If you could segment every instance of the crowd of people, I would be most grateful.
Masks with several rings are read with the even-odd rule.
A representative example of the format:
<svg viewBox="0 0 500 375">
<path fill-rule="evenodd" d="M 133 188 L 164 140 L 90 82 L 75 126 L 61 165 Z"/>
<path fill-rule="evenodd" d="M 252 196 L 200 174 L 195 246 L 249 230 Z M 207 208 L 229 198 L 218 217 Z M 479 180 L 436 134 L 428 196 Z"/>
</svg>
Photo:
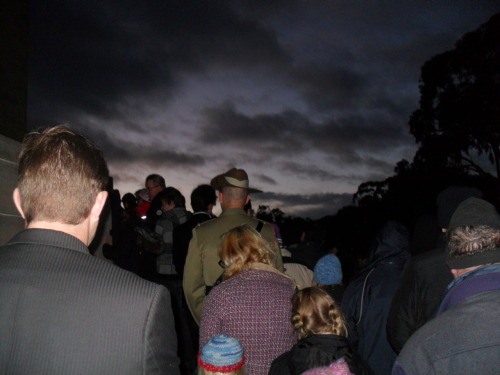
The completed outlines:
<svg viewBox="0 0 500 375">
<path fill-rule="evenodd" d="M 114 265 L 92 256 L 87 247 L 95 236 L 101 212 L 107 199 L 108 168 L 101 153 L 92 142 L 62 125 L 26 136 L 19 157 L 18 185 L 13 199 L 26 224 L 26 229 L 0 249 L 0 374 L 232 374 L 236 375 L 363 374 L 497 374 L 500 369 L 500 334 L 498 313 L 500 305 L 500 215 L 476 187 L 451 186 L 435 197 L 439 236 L 433 249 L 411 256 L 412 230 L 398 220 L 387 220 L 378 230 L 364 256 L 357 260 L 333 244 L 318 246 L 307 238 L 307 230 L 281 236 L 285 228 L 256 218 L 249 207 L 251 195 L 261 191 L 250 186 L 248 173 L 242 169 L 233 168 L 196 187 L 190 196 L 192 211 L 187 210 L 185 197 L 159 174 L 146 175 L 144 188 L 133 193 L 110 192 L 113 243 L 102 250 Z M 212 211 L 218 199 L 222 212 L 217 218 Z"/>
</svg>

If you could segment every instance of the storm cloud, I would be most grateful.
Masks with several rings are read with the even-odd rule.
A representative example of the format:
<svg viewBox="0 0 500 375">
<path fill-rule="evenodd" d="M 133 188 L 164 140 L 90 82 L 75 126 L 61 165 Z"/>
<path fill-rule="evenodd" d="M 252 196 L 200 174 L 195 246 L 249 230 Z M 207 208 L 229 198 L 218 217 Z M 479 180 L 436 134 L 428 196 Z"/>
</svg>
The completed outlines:
<svg viewBox="0 0 500 375">
<path fill-rule="evenodd" d="M 28 117 L 29 128 L 66 123 L 94 140 L 104 152 L 117 188 L 123 193 L 139 189 L 149 173 L 160 173 L 187 197 L 195 186 L 234 166 L 247 169 L 252 184 L 267 192 L 254 197 L 257 203 L 284 207 L 286 212 L 315 218 L 334 213 L 343 205 L 348 204 L 359 183 L 388 177 L 399 160 L 413 158 L 417 146 L 408 130 L 408 118 L 418 104 L 418 78 L 422 64 L 436 54 L 452 48 L 461 35 L 477 28 L 500 9 L 498 2 L 441 1 L 392 2 L 312 1 L 203 1 L 119 0 L 74 2 L 69 0 L 34 1 L 30 2 Z"/>
</svg>

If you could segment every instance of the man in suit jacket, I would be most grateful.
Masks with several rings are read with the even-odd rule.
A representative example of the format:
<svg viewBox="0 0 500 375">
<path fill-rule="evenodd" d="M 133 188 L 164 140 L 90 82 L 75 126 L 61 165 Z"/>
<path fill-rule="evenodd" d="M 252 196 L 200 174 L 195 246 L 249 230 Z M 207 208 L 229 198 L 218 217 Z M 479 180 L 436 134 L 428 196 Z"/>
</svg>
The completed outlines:
<svg viewBox="0 0 500 375">
<path fill-rule="evenodd" d="M 250 199 L 249 192 L 260 192 L 260 190 L 249 188 L 248 174 L 242 169 L 233 168 L 225 173 L 217 176 L 211 181 L 211 186 L 219 192 L 219 199 L 223 212 L 219 217 L 201 224 L 193 230 L 193 237 L 190 242 L 184 272 L 183 284 L 184 292 L 191 312 L 198 325 L 200 322 L 202 309 L 206 293 L 206 288 L 213 286 L 224 270 L 219 264 L 218 250 L 221 242 L 221 235 L 233 228 L 243 224 L 247 224 L 257 229 L 265 240 L 269 242 L 274 253 L 274 265 L 278 270 L 283 271 L 283 264 L 281 255 L 272 226 L 270 224 L 247 215 L 243 208 Z"/>
<path fill-rule="evenodd" d="M 24 139 L 19 159 L 18 187 L 14 190 L 14 201 L 26 223 L 26 228 L 0 249 L 0 374 L 178 374 L 177 344 L 168 291 L 163 287 L 143 280 L 133 274 L 92 256 L 87 247 L 95 235 L 101 211 L 107 198 L 108 169 L 100 152 L 90 141 L 61 125 L 39 133 L 31 133 Z"/>
</svg>

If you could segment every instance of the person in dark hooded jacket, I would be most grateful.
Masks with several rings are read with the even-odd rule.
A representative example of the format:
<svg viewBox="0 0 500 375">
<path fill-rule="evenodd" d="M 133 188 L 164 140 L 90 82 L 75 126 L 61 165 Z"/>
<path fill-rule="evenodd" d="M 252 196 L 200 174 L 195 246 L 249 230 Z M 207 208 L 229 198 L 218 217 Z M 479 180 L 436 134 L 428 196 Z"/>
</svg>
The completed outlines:
<svg viewBox="0 0 500 375">
<path fill-rule="evenodd" d="M 369 254 L 367 264 L 351 282 L 346 289 L 343 298 L 342 307 L 349 331 L 349 340 L 362 357 L 368 362 L 376 375 L 388 375 L 396 358 L 396 354 L 391 347 L 386 337 L 386 322 L 392 298 L 397 286 L 399 278 L 405 263 L 409 256 L 409 232 L 403 224 L 395 221 L 389 221 L 383 225 L 376 238 Z"/>
<path fill-rule="evenodd" d="M 308 370 L 317 367 L 330 365 L 340 359 L 344 360 L 348 366 L 350 373 L 357 375 L 369 375 L 373 373 L 367 364 L 353 348 L 347 339 L 347 329 L 340 308 L 326 291 L 320 287 L 308 287 L 296 292 L 292 298 L 292 322 L 295 332 L 300 339 L 289 351 L 283 354 L 273 361 L 269 375 L 299 375 Z"/>
</svg>

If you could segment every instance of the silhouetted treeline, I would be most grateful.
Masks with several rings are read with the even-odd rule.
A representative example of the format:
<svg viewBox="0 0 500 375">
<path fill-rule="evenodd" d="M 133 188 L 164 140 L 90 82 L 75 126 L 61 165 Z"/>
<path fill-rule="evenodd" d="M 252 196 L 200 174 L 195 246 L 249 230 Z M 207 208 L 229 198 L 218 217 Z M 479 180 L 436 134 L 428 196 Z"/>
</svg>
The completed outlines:
<svg viewBox="0 0 500 375">
<path fill-rule="evenodd" d="M 412 162 L 402 159 L 394 168 L 394 175 L 382 181 L 370 181 L 360 184 L 357 191 L 353 196 L 353 205 L 342 208 L 335 215 L 316 220 L 287 216 L 281 209 L 259 206 L 257 217 L 279 225 L 285 246 L 302 241 L 300 237 L 305 232 L 310 240 L 316 244 L 324 251 L 334 248 L 353 254 L 358 258 L 364 258 L 372 240 L 380 226 L 387 220 L 396 220 L 405 224 L 411 232 L 419 220 L 426 216 L 431 217 L 436 211 L 435 202 L 437 194 L 448 186 L 457 185 L 478 187 L 484 194 L 485 199 L 500 207 L 500 84 L 500 14 L 496 14 L 486 23 L 458 40 L 454 49 L 434 56 L 423 65 L 420 81 L 420 105 L 411 116 L 409 123 L 410 131 L 419 146 Z"/>
</svg>

